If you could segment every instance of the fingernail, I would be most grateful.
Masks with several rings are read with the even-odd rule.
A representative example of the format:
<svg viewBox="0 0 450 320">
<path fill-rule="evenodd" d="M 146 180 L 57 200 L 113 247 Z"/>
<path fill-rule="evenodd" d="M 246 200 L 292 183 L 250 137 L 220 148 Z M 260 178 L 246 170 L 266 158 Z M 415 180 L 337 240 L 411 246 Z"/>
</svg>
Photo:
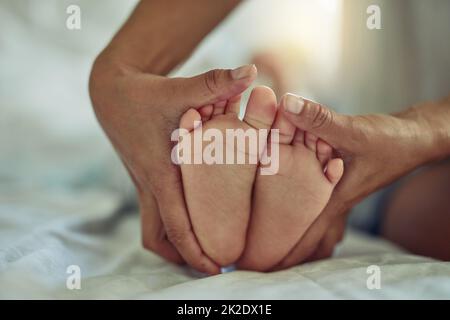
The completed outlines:
<svg viewBox="0 0 450 320">
<path fill-rule="evenodd" d="M 284 109 L 289 112 L 295 114 L 299 114 L 302 110 L 304 106 L 304 101 L 301 97 L 291 94 L 287 94 L 285 97 Z"/>
<path fill-rule="evenodd" d="M 233 70 L 231 70 L 231 75 L 234 80 L 238 80 L 246 78 L 251 76 L 254 71 L 253 70 L 255 69 L 255 65 L 244 65 L 246 66 L 242 66 Z"/>
</svg>

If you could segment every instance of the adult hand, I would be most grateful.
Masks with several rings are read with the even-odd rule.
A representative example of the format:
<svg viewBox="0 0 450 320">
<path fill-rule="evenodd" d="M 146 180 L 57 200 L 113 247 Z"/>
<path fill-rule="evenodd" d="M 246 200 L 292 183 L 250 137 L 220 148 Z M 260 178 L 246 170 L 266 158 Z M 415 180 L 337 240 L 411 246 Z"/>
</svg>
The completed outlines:
<svg viewBox="0 0 450 320">
<path fill-rule="evenodd" d="M 442 150 L 442 146 L 448 149 L 448 130 L 441 130 L 447 126 L 440 118 L 444 115 L 448 118 L 448 108 L 442 107 L 439 115 L 435 104 L 425 104 L 396 115 L 382 115 L 350 116 L 338 114 L 323 105 L 289 94 L 281 100 L 281 106 L 286 116 L 296 127 L 314 134 L 330 144 L 344 161 L 344 175 L 324 210 L 303 236 L 299 242 L 275 269 L 283 269 L 307 260 L 313 260 L 330 256 L 336 243 L 341 240 L 345 227 L 345 214 L 354 205 L 366 196 L 426 162 L 443 156 L 447 151 Z"/>
<path fill-rule="evenodd" d="M 172 145 L 170 138 L 172 131 L 178 127 L 178 122 L 182 113 L 191 107 L 197 108 L 203 106 L 222 102 L 241 93 L 252 83 L 256 76 L 256 67 L 247 66 L 234 70 L 215 70 L 190 78 L 169 78 L 153 75 L 120 63 L 105 56 L 100 55 L 93 67 L 90 82 L 90 92 L 95 112 L 102 126 L 129 172 L 137 189 L 142 221 L 142 234 L 144 247 L 155 252 L 169 260 L 178 263 L 185 261 L 197 270 L 211 274 L 219 273 L 219 267 L 203 253 L 193 233 L 185 204 L 179 168 L 173 164 L 170 157 Z"/>
</svg>

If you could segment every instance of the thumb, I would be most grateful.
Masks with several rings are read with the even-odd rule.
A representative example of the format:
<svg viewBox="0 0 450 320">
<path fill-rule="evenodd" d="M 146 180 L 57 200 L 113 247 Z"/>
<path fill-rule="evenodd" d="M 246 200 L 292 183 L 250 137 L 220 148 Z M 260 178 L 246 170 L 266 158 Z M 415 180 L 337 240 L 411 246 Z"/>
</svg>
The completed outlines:
<svg viewBox="0 0 450 320">
<path fill-rule="evenodd" d="M 214 103 L 225 100 L 240 94 L 247 89 L 256 78 L 257 74 L 257 70 L 255 65 L 245 65 L 233 70 L 227 69 L 217 69 L 211 70 L 203 74 L 190 78 L 176 78 L 172 79 L 177 88 L 183 88 L 184 95 L 180 100 L 180 105 L 187 107 L 198 107 Z"/>
<path fill-rule="evenodd" d="M 293 94 L 287 94 L 282 97 L 280 104 L 280 108 L 287 119 L 298 128 L 305 131 L 310 132 L 335 147 L 339 147 L 342 139 L 347 137 L 350 129 L 348 125 L 350 120 L 349 116 L 337 114 L 332 110 L 325 106 Z"/>
</svg>

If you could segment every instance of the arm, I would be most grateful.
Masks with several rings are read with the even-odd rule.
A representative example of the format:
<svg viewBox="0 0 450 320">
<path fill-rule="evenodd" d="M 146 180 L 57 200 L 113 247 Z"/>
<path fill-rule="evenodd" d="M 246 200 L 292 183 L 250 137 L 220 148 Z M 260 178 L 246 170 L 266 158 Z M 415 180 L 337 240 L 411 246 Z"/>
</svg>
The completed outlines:
<svg viewBox="0 0 450 320">
<path fill-rule="evenodd" d="M 257 76 L 254 66 L 243 66 L 236 73 L 232 70 L 215 70 L 190 78 L 166 78 L 162 76 L 187 57 L 203 37 L 222 20 L 239 1 L 217 0 L 199 0 L 195 1 L 175 0 L 147 0 L 140 2 L 129 19 L 96 60 L 92 69 L 89 87 L 94 110 L 99 121 L 129 173 L 137 189 L 141 216 L 142 234 L 144 247 L 155 252 L 171 261 L 181 263 L 185 261 L 200 271 L 212 274 L 220 272 L 218 266 L 203 253 L 192 230 L 184 199 L 179 168 L 172 164 L 170 134 L 178 126 L 179 116 L 190 107 L 198 107 L 223 101 L 242 93 Z"/>
<path fill-rule="evenodd" d="M 214 1 L 206 0 L 189 1 L 179 0 L 143 0 L 137 6 L 128 20 L 115 36 L 99 57 L 99 59 L 109 59 L 126 67 L 133 67 L 143 72 L 159 75 L 165 75 L 177 65 L 188 57 L 202 39 L 224 19 L 227 15 L 240 1 L 236 0 L 218 0 Z"/>
<path fill-rule="evenodd" d="M 419 164 L 423 164 L 432 161 L 441 159 L 450 156 L 450 95 L 448 97 L 438 101 L 421 104 L 410 108 L 405 111 L 394 116 L 412 123 L 417 127 L 416 132 L 421 136 L 416 136 L 420 144 L 415 148 L 423 151 L 423 153 L 419 159 L 421 160 Z"/>
<path fill-rule="evenodd" d="M 450 97 L 439 101 L 423 103 L 409 108 L 403 112 L 391 115 L 383 115 L 379 114 L 359 116 L 351 116 L 336 114 L 325 106 L 299 98 L 300 103 L 305 103 L 299 114 L 287 112 L 286 98 L 282 100 L 282 106 L 288 119 L 299 128 L 311 132 L 332 145 L 343 159 L 345 164 L 344 176 L 334 192 L 328 204 L 317 220 L 313 223 L 297 245 L 277 268 L 288 267 L 311 258 L 322 258 L 331 254 L 336 243 L 341 239 L 345 224 L 345 214 L 358 202 L 371 193 L 424 164 L 450 156 Z"/>
</svg>

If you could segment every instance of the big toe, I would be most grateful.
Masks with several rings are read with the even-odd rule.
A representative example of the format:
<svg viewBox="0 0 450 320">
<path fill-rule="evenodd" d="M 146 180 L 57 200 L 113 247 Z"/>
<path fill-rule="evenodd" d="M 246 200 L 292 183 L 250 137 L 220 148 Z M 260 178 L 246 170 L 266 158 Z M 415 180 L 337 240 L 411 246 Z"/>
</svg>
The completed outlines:
<svg viewBox="0 0 450 320">
<path fill-rule="evenodd" d="M 256 129 L 270 129 L 275 118 L 277 105 L 276 97 L 272 89 L 262 86 L 260 86 L 253 89 L 247 104 L 245 115 L 243 120 L 252 127 Z"/>
</svg>

